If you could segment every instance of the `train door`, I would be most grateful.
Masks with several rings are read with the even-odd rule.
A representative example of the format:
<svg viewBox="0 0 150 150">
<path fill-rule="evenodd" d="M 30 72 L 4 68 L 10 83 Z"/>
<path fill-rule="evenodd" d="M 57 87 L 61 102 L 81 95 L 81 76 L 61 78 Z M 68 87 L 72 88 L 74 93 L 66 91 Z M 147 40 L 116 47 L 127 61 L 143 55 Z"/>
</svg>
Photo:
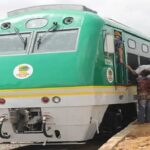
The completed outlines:
<svg viewBox="0 0 150 150">
<path fill-rule="evenodd" d="M 119 30 L 115 30 L 111 28 L 107 28 L 105 31 L 104 50 L 104 52 L 110 56 L 114 56 L 111 58 L 113 58 L 113 62 L 114 78 L 114 84 L 119 85 L 123 85 L 128 83 L 127 80 L 128 82 L 127 78 L 128 76 L 127 74 L 127 70 L 124 64 L 126 64 L 126 55 L 124 43 L 124 37 L 123 32 Z M 120 38 L 118 43 L 117 44 L 115 40 L 116 36 L 116 32 L 119 36 L 119 38 Z M 120 47 L 122 48 L 122 52 L 119 53 L 119 49 Z M 122 55 L 122 59 L 121 57 Z"/>
<path fill-rule="evenodd" d="M 115 30 L 113 31 L 114 37 L 114 49 L 115 47 L 114 56 L 114 63 L 115 77 L 115 81 L 117 85 L 126 84 L 127 84 L 127 70 L 124 64 L 126 64 L 126 56 L 124 44 L 124 39 L 123 32 L 119 30 Z"/>
</svg>

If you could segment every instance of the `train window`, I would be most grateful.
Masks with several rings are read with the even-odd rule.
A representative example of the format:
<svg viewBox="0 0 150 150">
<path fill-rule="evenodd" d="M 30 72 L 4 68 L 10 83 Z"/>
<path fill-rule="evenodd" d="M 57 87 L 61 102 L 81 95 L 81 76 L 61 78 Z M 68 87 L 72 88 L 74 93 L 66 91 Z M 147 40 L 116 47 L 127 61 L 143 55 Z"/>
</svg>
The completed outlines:
<svg viewBox="0 0 150 150">
<path fill-rule="evenodd" d="M 47 19 L 43 18 L 33 18 L 35 19 L 31 19 L 26 22 L 26 28 L 32 28 L 30 29 L 35 28 L 41 28 L 47 25 L 48 21 Z"/>
<path fill-rule="evenodd" d="M 136 42 L 134 40 L 130 39 L 128 39 L 128 47 L 132 49 L 135 49 L 136 47 Z"/>
<path fill-rule="evenodd" d="M 149 51 L 149 49 L 148 45 L 144 44 L 142 44 L 142 51 L 146 53 L 150 52 Z"/>
<path fill-rule="evenodd" d="M 8 34 L 10 35 L 6 34 L 8 35 L 0 35 L 0 55 L 3 54 L 1 55 L 5 54 L 3 55 L 8 54 L 15 54 L 13 53 L 20 54 L 25 53 L 29 43 L 30 35 L 31 34 L 21 34 L 21 35 L 23 39 L 27 39 L 26 43 L 26 47 L 25 45 L 21 39 L 20 39 L 19 35 L 13 34 Z"/>
<path fill-rule="evenodd" d="M 34 47 L 34 53 L 45 52 L 53 52 L 70 51 L 74 51 L 76 48 L 77 43 L 78 31 L 77 29 L 74 29 L 70 30 L 63 30 L 47 32 L 41 32 L 37 33 L 36 41 Z"/>
<path fill-rule="evenodd" d="M 104 46 L 104 51 L 110 53 L 114 53 L 115 49 L 114 51 L 114 36 L 110 34 L 106 34 Z"/>
<path fill-rule="evenodd" d="M 135 69 L 139 66 L 138 63 L 138 56 L 134 54 L 128 53 L 127 58 L 128 58 L 127 61 L 128 59 L 128 64 L 134 69 Z M 129 83 L 135 83 L 136 81 L 136 79 L 134 75 L 129 71 L 128 70 L 128 75 Z"/>
<path fill-rule="evenodd" d="M 140 63 L 141 65 L 145 65 L 150 64 L 150 58 L 145 58 L 147 57 L 140 56 Z"/>
</svg>

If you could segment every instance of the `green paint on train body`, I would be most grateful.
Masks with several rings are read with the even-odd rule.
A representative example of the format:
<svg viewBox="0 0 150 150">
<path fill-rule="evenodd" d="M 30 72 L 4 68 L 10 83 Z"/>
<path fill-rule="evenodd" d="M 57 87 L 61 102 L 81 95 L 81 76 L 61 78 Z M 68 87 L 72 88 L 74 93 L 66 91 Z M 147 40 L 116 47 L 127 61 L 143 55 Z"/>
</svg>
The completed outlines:
<svg viewBox="0 0 150 150">
<path fill-rule="evenodd" d="M 0 68 L 0 89 L 9 89 L 30 88 L 59 87 L 78 86 L 82 86 L 95 85 L 95 83 L 106 84 L 104 81 L 105 77 L 103 75 L 105 71 L 104 63 L 104 59 L 102 47 L 102 38 L 101 31 L 103 27 L 104 23 L 102 19 L 94 13 L 88 12 L 65 10 L 46 10 L 40 11 L 26 14 L 26 13 L 16 16 L 9 17 L 0 21 L 1 24 L 9 21 L 12 25 L 18 29 L 20 33 L 28 32 L 32 34 L 41 31 L 46 31 L 52 26 L 53 22 L 57 22 L 59 26 L 58 30 L 73 29 L 77 28 L 79 31 L 79 33 L 77 41 L 76 50 L 68 52 L 33 53 L 2 55 L 0 57 L 0 64 L 2 64 Z M 22 64 L 28 64 L 33 67 L 33 72 L 31 76 L 27 78 L 23 79 L 19 79 L 14 76 L 14 71 L 15 67 Z M 27 21 L 34 18 L 47 18 L 48 23 L 45 27 L 36 29 L 26 29 L 26 23 Z M 15 34 L 14 27 L 9 29 L 0 29 L 0 35 Z M 73 23 L 68 25 L 62 23 L 65 17 L 73 17 L 74 19 Z M 97 76 L 95 81 L 95 74 L 99 74 L 99 78 Z"/>
<path fill-rule="evenodd" d="M 0 64 L 2 64 L 0 67 L 0 89 L 12 89 L 35 88 L 60 87 L 80 86 L 103 85 L 113 85 L 115 81 L 108 82 L 107 72 L 110 67 L 113 71 L 113 56 L 107 57 L 104 53 L 104 39 L 103 30 L 108 22 L 100 17 L 96 14 L 91 12 L 86 11 L 68 10 L 40 10 L 27 13 L 25 12 L 15 16 L 11 16 L 1 20 L 0 24 L 10 22 L 12 26 L 10 29 L 4 29 L 0 28 L 0 37 L 5 35 L 16 34 L 14 28 L 14 27 L 18 29 L 19 33 L 30 33 L 31 41 L 29 39 L 27 47 L 24 53 L 20 54 L 8 54 L 4 55 L 0 54 Z M 36 36 L 37 32 L 41 32 L 46 31 L 53 26 L 53 22 L 57 22 L 58 26 L 56 32 L 60 30 L 71 30 L 78 29 L 78 35 L 75 50 L 56 52 L 51 52 L 47 53 L 43 52 L 36 53 L 32 52 L 32 50 L 35 44 Z M 23 64 L 29 64 L 32 68 L 33 73 L 28 77 L 23 79 L 15 78 L 14 71 L 17 66 Z M 35 18 L 45 18 L 49 21 L 46 25 L 40 28 L 26 28 L 28 21 Z M 74 21 L 70 24 L 64 24 L 63 21 L 65 17 L 72 17 Z M 111 25 L 116 27 L 116 25 L 112 23 L 108 23 Z M 7 43 L 11 42 L 10 38 Z"/>
</svg>

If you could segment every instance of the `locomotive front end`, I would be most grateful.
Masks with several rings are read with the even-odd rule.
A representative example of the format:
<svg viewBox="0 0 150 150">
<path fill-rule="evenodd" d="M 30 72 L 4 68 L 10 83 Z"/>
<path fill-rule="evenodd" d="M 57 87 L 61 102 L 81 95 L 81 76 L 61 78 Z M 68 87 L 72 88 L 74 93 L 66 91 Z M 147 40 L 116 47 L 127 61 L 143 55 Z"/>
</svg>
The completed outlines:
<svg viewBox="0 0 150 150">
<path fill-rule="evenodd" d="M 67 142 L 82 142 L 93 138 L 94 134 L 99 131 L 98 126 L 101 121 L 107 106 L 96 107 L 94 83 L 95 64 L 97 49 L 99 42 L 99 30 L 101 26 L 98 16 L 85 7 L 81 6 L 58 6 L 52 6 L 36 7 L 18 10 L 9 13 L 9 17 L 1 21 L 0 38 L 0 62 L 2 65 L 0 69 L 1 74 L 0 79 L 0 142 L 26 143 Z"/>
</svg>

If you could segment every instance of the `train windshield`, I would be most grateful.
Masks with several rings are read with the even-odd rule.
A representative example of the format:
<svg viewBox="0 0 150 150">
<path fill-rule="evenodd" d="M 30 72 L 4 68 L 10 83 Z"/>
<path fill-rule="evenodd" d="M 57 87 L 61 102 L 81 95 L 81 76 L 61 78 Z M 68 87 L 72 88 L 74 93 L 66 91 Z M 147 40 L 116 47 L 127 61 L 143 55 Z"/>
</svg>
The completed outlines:
<svg viewBox="0 0 150 150">
<path fill-rule="evenodd" d="M 26 44 L 27 42 L 26 48 L 23 42 L 21 42 L 20 38 L 17 34 L 1 35 L 0 36 L 0 54 L 17 54 L 26 53 L 26 52 L 30 38 L 30 34 L 29 33 L 25 33 L 23 34 L 19 34 L 23 37 L 22 38 L 27 40 Z"/>
<path fill-rule="evenodd" d="M 46 32 L 38 32 L 36 37 L 36 41 L 34 47 L 34 53 L 47 52 L 53 52 L 70 51 L 75 51 L 76 49 L 78 33 L 78 29 L 73 29 L 71 30 L 59 30 L 48 32 L 44 33 Z M 41 43 L 39 45 L 39 39 L 42 39 Z M 44 38 L 40 38 L 42 37 L 44 36 Z"/>
</svg>

